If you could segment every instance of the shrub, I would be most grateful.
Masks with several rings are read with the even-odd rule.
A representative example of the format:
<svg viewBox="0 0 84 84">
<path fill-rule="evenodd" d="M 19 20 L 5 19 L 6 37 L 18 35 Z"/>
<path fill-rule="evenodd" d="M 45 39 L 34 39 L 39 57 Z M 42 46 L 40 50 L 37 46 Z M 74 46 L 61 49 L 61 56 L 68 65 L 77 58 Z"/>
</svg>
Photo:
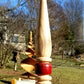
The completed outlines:
<svg viewBox="0 0 84 84">
<path fill-rule="evenodd" d="M 0 66 L 1 68 L 5 68 L 7 63 L 8 61 L 9 63 L 9 61 L 12 57 L 13 53 L 12 55 L 13 47 L 11 45 L 7 44 L 4 45 L 3 43 L 0 43 Z"/>
</svg>

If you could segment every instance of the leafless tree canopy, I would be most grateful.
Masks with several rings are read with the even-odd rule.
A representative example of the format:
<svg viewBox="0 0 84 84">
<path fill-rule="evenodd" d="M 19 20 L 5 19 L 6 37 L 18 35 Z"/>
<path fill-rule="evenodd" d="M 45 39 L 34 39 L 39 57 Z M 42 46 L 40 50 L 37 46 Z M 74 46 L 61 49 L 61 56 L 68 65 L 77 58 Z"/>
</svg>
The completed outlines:
<svg viewBox="0 0 84 84">
<path fill-rule="evenodd" d="M 66 2 L 65 0 L 64 7 L 64 12 L 66 15 L 66 16 L 68 19 L 69 24 L 68 24 L 70 29 L 72 32 L 75 39 L 76 40 L 84 39 L 83 38 L 83 31 L 82 33 L 83 29 L 83 1 L 81 0 L 67 0 Z M 82 35 L 81 36 L 81 34 L 82 34 Z"/>
</svg>

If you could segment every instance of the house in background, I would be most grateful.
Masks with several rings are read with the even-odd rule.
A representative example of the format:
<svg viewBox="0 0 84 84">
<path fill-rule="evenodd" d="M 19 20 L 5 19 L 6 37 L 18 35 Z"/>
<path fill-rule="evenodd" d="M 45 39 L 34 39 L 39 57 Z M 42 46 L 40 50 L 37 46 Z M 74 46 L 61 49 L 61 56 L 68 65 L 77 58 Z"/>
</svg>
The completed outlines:
<svg viewBox="0 0 84 84">
<path fill-rule="evenodd" d="M 28 28 L 24 26 L 22 27 L 15 27 L 15 30 L 14 30 L 12 35 L 10 39 L 10 44 L 17 50 L 21 51 L 25 51 L 26 47 L 26 35 L 25 35 L 27 31 L 28 33 L 27 29 Z"/>
<path fill-rule="evenodd" d="M 16 50 L 23 51 L 26 49 L 25 36 L 26 35 L 20 34 L 14 34 L 10 41 L 10 43 Z"/>
</svg>

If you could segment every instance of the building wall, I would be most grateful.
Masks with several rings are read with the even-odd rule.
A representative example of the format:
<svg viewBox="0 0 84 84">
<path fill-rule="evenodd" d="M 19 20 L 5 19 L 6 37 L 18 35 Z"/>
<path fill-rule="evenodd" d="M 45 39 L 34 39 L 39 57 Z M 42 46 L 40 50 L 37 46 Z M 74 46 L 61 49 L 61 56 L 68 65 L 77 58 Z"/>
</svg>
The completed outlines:
<svg viewBox="0 0 84 84">
<path fill-rule="evenodd" d="M 14 45 L 14 49 L 15 48 L 18 50 L 24 51 L 26 47 L 25 40 L 25 36 L 20 34 L 14 34 L 14 35 L 10 42 L 13 47 Z"/>
</svg>

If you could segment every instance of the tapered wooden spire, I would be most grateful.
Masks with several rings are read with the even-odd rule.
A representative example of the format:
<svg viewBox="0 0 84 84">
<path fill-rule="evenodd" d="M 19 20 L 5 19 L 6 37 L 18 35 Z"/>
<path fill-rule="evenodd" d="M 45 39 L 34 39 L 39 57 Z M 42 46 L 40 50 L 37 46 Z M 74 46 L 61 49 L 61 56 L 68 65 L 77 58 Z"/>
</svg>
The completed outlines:
<svg viewBox="0 0 84 84">
<path fill-rule="evenodd" d="M 50 47 L 52 47 L 51 40 L 50 28 L 49 23 L 48 11 L 47 4 L 47 0 L 40 0 L 40 13 L 39 22 L 38 26 L 39 24 L 36 34 L 37 32 L 36 46 L 36 53 L 38 57 L 38 59 L 41 59 L 39 57 L 44 57 L 44 59 L 45 61 L 45 58 L 49 58 L 50 60 L 51 52 L 52 48 Z"/>
<path fill-rule="evenodd" d="M 52 47 L 51 38 L 50 30 L 49 21 L 48 13 L 47 0 L 40 0 L 40 9 L 39 22 L 37 30 L 36 34 L 37 32 L 36 39 L 36 47 L 35 45 L 36 49 L 35 48 L 38 62 L 36 66 L 36 73 L 38 76 L 36 84 L 51 84 L 51 81 L 49 81 L 53 78 L 50 76 L 48 75 L 50 75 L 52 71 L 52 67 L 50 63 L 49 63 L 51 60 L 50 56 L 51 56 Z"/>
</svg>

